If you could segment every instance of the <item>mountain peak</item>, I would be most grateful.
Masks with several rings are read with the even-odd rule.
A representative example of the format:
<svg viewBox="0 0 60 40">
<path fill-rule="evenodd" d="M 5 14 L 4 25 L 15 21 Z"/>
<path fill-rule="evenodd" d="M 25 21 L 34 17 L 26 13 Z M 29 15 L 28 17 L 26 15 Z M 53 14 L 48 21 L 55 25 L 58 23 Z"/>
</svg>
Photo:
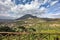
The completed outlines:
<svg viewBox="0 0 60 40">
<path fill-rule="evenodd" d="M 37 18 L 37 17 L 30 14 L 27 14 L 23 16 L 17 19 L 18 20 L 20 20 L 23 19 L 21 20 L 25 19 L 36 18 Z"/>
</svg>

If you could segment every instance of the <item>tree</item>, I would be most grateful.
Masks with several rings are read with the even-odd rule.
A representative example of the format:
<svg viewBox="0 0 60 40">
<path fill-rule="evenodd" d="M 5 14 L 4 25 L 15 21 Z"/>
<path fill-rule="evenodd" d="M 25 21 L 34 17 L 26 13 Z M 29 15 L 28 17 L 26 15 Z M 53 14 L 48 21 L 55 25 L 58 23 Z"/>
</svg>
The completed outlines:
<svg viewBox="0 0 60 40">
<path fill-rule="evenodd" d="M 26 28 L 24 26 L 21 26 L 13 28 L 16 32 L 22 32 L 26 31 Z"/>
<path fill-rule="evenodd" d="M 27 31 L 28 32 L 36 32 L 36 29 L 32 28 L 28 28 Z"/>
<path fill-rule="evenodd" d="M 0 32 L 15 32 L 13 29 L 7 26 L 1 26 L 0 28 Z"/>
</svg>

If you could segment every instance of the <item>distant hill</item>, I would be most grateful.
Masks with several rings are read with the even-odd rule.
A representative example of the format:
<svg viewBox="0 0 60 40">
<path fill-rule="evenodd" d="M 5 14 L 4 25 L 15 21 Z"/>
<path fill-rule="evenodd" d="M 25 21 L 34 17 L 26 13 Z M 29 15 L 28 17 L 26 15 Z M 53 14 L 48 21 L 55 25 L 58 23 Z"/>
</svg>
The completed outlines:
<svg viewBox="0 0 60 40">
<path fill-rule="evenodd" d="M 31 19 L 32 21 L 60 21 L 60 19 L 59 18 L 53 19 L 53 18 L 39 18 L 37 16 L 34 16 L 30 14 L 27 14 L 19 18 L 13 20 L 13 19 L 0 19 L 0 22 L 17 22 L 17 20 L 30 21 Z M 33 19 L 33 20 L 32 19 Z"/>
<path fill-rule="evenodd" d="M 37 17 L 30 14 L 27 14 L 15 20 L 22 20 L 30 18 L 37 18 Z"/>
<path fill-rule="evenodd" d="M 58 18 L 53 19 L 55 18 L 39 18 L 30 14 L 27 14 L 15 20 L 22 20 L 32 18 L 30 19 L 34 18 L 32 19 L 37 19 L 47 21 L 59 21 L 60 19 Z"/>
<path fill-rule="evenodd" d="M 10 22 L 14 22 L 16 20 L 10 19 L 0 19 L 0 24 L 1 22 L 5 23 Z"/>
<path fill-rule="evenodd" d="M 60 19 L 58 18 L 53 19 L 55 18 L 39 18 L 46 21 L 59 21 Z"/>
</svg>

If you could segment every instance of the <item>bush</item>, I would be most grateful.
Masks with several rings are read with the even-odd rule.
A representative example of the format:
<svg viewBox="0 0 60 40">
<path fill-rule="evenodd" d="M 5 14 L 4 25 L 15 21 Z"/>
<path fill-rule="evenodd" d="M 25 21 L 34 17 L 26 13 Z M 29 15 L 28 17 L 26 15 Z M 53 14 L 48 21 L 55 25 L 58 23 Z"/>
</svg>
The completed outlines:
<svg viewBox="0 0 60 40">
<path fill-rule="evenodd" d="M 26 31 L 26 28 L 24 26 L 21 26 L 13 28 L 16 32 L 22 32 Z"/>
<path fill-rule="evenodd" d="M 36 29 L 32 28 L 27 28 L 27 31 L 30 32 L 36 32 Z"/>
<path fill-rule="evenodd" d="M 0 32 L 15 32 L 13 29 L 7 26 L 1 26 L 0 28 Z"/>
</svg>

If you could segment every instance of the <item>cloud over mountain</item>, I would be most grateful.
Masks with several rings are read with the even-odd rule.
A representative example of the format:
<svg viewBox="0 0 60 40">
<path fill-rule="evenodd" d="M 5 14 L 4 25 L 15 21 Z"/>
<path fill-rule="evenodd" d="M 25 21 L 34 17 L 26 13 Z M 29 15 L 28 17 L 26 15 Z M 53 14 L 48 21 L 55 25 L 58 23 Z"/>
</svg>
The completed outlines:
<svg viewBox="0 0 60 40">
<path fill-rule="evenodd" d="M 52 13 L 54 13 L 53 11 L 51 14 L 49 14 L 51 12 L 51 10 L 53 7 L 56 7 L 57 3 L 59 2 L 59 0 L 55 0 L 54 2 L 53 0 L 29 0 L 29 1 L 28 0 L 0 0 L 0 16 L 6 16 L 7 17 L 9 16 L 9 17 L 14 17 L 14 20 L 15 18 L 18 18 L 26 14 L 32 14 L 32 15 L 36 15 L 36 16 L 41 17 L 41 16 L 44 17 L 44 16 L 48 16 L 49 17 L 47 14 L 49 14 L 49 15 L 53 15 Z M 53 8 L 58 10 L 57 8 Z M 60 6 L 57 6 L 60 7 Z M 43 14 L 46 14 L 46 15 Z M 47 14 L 46 14 L 47 13 Z"/>
</svg>

